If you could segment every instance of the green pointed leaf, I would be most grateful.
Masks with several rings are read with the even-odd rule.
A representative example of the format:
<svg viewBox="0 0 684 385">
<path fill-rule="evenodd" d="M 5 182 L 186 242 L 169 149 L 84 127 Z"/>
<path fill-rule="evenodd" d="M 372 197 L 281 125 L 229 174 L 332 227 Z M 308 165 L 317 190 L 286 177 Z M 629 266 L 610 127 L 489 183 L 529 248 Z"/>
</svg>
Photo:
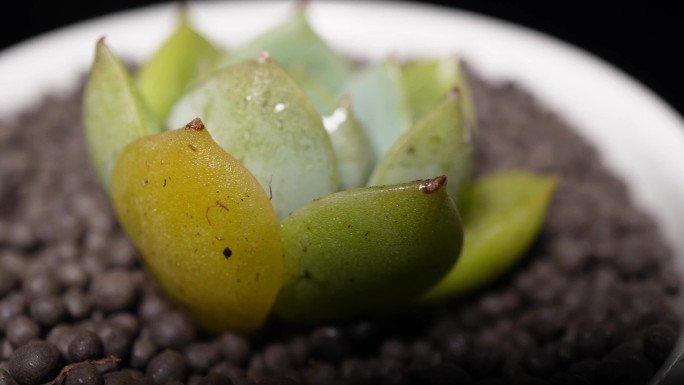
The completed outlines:
<svg viewBox="0 0 684 385">
<path fill-rule="evenodd" d="M 503 172 L 488 176 L 476 182 L 466 196 L 464 208 L 462 212 L 465 230 L 464 244 L 460 259 L 444 279 L 422 297 L 421 302 L 433 302 L 453 299 L 478 289 L 492 282 L 508 271 L 520 260 L 540 231 L 552 197 L 557 185 L 557 179 L 523 172 Z"/>
<path fill-rule="evenodd" d="M 382 157 L 386 153 L 403 131 L 411 127 L 410 109 L 407 96 L 404 87 L 400 68 L 396 60 L 390 58 L 382 62 L 367 68 L 356 74 L 345 87 L 345 93 L 352 97 L 353 107 L 360 122 L 367 132 L 377 156 Z"/>
<path fill-rule="evenodd" d="M 462 96 L 462 102 L 463 116 L 470 131 L 475 130 L 477 121 L 467 76 L 463 63 L 457 57 L 452 56 L 441 59 L 423 60 L 408 63 L 402 66 L 402 73 L 412 112 L 414 122 L 418 121 L 424 117 L 441 102 L 448 93 L 454 88 L 458 88 Z"/>
<path fill-rule="evenodd" d="M 320 114 L 327 114 L 336 108 L 338 100 L 337 95 L 328 87 L 317 81 L 302 69 L 291 69 L 287 71 L 291 77 L 300 87 L 304 92 Z"/>
<path fill-rule="evenodd" d="M 138 138 L 160 132 L 161 127 L 137 90 L 128 71 L 122 63 L 105 44 L 101 38 L 96 45 L 94 61 L 85 87 L 84 102 L 84 120 L 86 141 L 89 154 L 98 179 L 105 189 L 109 191 L 111 170 L 122 149 L 129 143 Z"/>
<path fill-rule="evenodd" d="M 212 136 L 221 147 L 239 160 L 255 175 L 266 191 L 272 193 L 272 203 L 280 219 L 312 200 L 336 191 L 338 187 L 337 167 L 333 148 L 320 116 L 298 86 L 275 61 L 266 55 L 262 55 L 257 59 L 249 60 L 218 71 L 210 78 L 192 88 L 178 103 L 170 115 L 168 126 L 180 126 L 195 117 L 200 117 L 205 123 Z"/>
<path fill-rule="evenodd" d="M 254 57 L 262 51 L 266 51 L 280 63 L 286 70 L 294 69 L 308 73 L 315 80 L 335 91 L 340 89 L 344 82 L 352 73 L 353 67 L 350 61 L 345 57 L 333 51 L 328 45 L 311 27 L 306 17 L 306 9 L 302 8 L 297 10 L 289 20 L 258 37 L 241 48 L 222 58 L 219 64 L 219 68 L 233 64 L 246 59 Z"/>
<path fill-rule="evenodd" d="M 337 160 L 340 180 L 340 189 L 344 190 L 364 186 L 375 163 L 375 158 L 372 146 L 368 137 L 352 110 L 350 98 L 344 97 L 338 101 L 336 95 L 330 89 L 319 83 L 302 71 L 290 71 L 289 73 L 309 98 L 322 116 L 324 125 L 330 136 Z"/>
<path fill-rule="evenodd" d="M 205 76 L 214 66 L 221 54 L 220 50 L 193 28 L 186 14 L 183 14 L 174 32 L 148 61 L 140 68 L 137 78 L 137 84 L 143 96 L 160 121 L 164 121 L 173 106 L 191 81 Z"/>
<path fill-rule="evenodd" d="M 451 196 L 458 201 L 459 193 L 470 178 L 473 160 L 469 132 L 465 129 L 461 109 L 461 95 L 455 90 L 447 96 L 439 105 L 414 127 L 402 135 L 377 166 L 370 179 L 369 185 L 394 184 L 418 179 L 423 175 L 433 175 L 444 174 L 448 176 L 449 182 L 447 189 Z"/>
<path fill-rule="evenodd" d="M 462 236 L 461 222 L 453 201 L 443 187 L 447 177 L 389 186 L 371 187 L 349 190 L 327 196 L 298 210 L 282 222 L 282 230 L 286 278 L 273 310 L 276 316 L 291 322 L 306 323 L 336 320 L 383 311 L 408 302 L 439 280 L 454 263 L 460 251 Z"/>
<path fill-rule="evenodd" d="M 323 116 L 324 125 L 330 136 L 337 160 L 340 178 L 340 189 L 344 190 L 364 186 L 375 164 L 374 151 L 369 139 L 354 114 L 351 105 L 350 98 L 343 98 L 338 106 L 330 114 Z"/>
</svg>

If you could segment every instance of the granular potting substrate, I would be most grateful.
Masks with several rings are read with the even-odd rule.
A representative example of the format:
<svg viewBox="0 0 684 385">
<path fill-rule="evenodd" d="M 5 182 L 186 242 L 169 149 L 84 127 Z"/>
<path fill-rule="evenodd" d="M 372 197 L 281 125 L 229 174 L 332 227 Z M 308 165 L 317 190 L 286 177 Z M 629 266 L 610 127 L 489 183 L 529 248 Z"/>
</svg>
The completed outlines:
<svg viewBox="0 0 684 385">
<path fill-rule="evenodd" d="M 261 335 L 248 339 L 229 332 L 216 336 L 203 335 L 186 316 L 166 301 L 143 269 L 135 251 L 115 221 L 107 199 L 95 181 L 84 150 L 79 93 L 64 97 L 50 97 L 12 122 L 0 123 L 0 385 L 53 383 L 80 384 L 520 384 L 646 384 L 671 351 L 679 331 L 680 319 L 672 303 L 680 288 L 670 252 L 650 219 L 633 207 L 623 184 L 604 169 L 597 154 L 559 118 L 514 84 L 491 84 L 475 78 L 472 85 L 481 123 L 475 139 L 477 173 L 516 168 L 560 175 L 560 184 L 541 235 L 520 266 L 493 285 L 465 299 L 433 308 L 402 311 L 380 319 L 303 328 L 270 323 Z"/>
</svg>

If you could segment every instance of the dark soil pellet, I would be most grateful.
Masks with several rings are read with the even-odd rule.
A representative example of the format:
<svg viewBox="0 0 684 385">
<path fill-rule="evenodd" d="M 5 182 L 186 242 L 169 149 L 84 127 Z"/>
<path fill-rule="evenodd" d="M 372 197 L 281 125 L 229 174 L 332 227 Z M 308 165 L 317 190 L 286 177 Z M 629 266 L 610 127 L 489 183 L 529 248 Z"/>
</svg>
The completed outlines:
<svg viewBox="0 0 684 385">
<path fill-rule="evenodd" d="M 57 275 L 61 283 L 65 286 L 71 287 L 82 288 L 86 286 L 89 278 L 83 266 L 76 261 L 69 261 L 60 266 L 57 270 Z"/>
<path fill-rule="evenodd" d="M 96 328 L 95 332 L 99 337 L 103 345 L 103 352 L 105 356 L 116 356 L 122 358 L 128 358 L 133 340 L 133 338 L 124 327 L 116 323 L 109 322 L 105 322 Z"/>
<path fill-rule="evenodd" d="M 28 275 L 23 282 L 23 287 L 24 291 L 29 297 L 38 298 L 57 294 L 62 286 L 56 277 L 56 276 L 49 272 L 45 271 L 41 271 Z"/>
<path fill-rule="evenodd" d="M 123 385 L 136 383 L 135 382 L 130 373 L 125 371 L 111 371 L 113 372 L 106 373 L 103 377 L 105 385 Z"/>
<path fill-rule="evenodd" d="M 131 336 L 134 336 L 138 334 L 140 324 L 138 319 L 131 313 L 123 312 L 125 313 L 118 313 L 113 315 L 108 318 L 108 322 L 115 324 L 119 326 L 127 333 Z"/>
<path fill-rule="evenodd" d="M 69 317 L 76 320 L 84 318 L 89 315 L 92 308 L 92 303 L 88 296 L 76 285 L 73 286 L 63 294 L 62 299 L 67 313 Z"/>
<path fill-rule="evenodd" d="M 133 344 L 131 352 L 130 363 L 133 368 L 140 369 L 144 369 L 149 361 L 157 352 L 158 348 L 150 339 L 145 337 L 142 337 L 135 340 Z"/>
<path fill-rule="evenodd" d="M 5 330 L 5 334 L 8 341 L 15 347 L 22 346 L 30 341 L 38 338 L 40 334 L 40 326 L 30 318 L 24 315 L 20 315 L 9 320 L 6 325 Z"/>
<path fill-rule="evenodd" d="M 188 316 L 178 311 L 169 311 L 159 315 L 155 320 L 155 324 L 151 331 L 151 338 L 160 348 L 181 348 L 194 340 L 196 335 L 195 325 L 191 321 Z"/>
<path fill-rule="evenodd" d="M 42 297 L 33 299 L 29 305 L 29 313 L 31 317 L 43 326 L 52 326 L 59 323 L 64 320 L 67 314 L 67 310 L 61 298 L 55 295 Z"/>
<path fill-rule="evenodd" d="M 54 378 L 60 370 L 60 354 L 56 347 L 49 343 L 40 341 L 36 341 L 22 346 L 15 350 L 9 359 L 8 371 L 17 382 L 21 385 L 35 385 L 42 384 Z"/>
<path fill-rule="evenodd" d="M 645 356 L 657 367 L 663 363 L 676 343 L 677 334 L 674 328 L 666 324 L 658 324 L 650 327 L 646 330 L 643 336 L 643 351 Z"/>
<path fill-rule="evenodd" d="M 68 372 L 64 385 L 104 385 L 104 380 L 103 376 L 95 366 L 87 362 L 83 362 L 76 366 Z"/>
<path fill-rule="evenodd" d="M 348 350 L 348 343 L 343 334 L 340 328 L 329 326 L 325 326 L 314 329 L 310 335 L 309 340 L 309 347 L 311 355 L 316 358 L 328 361 L 339 361 L 345 356 Z"/>
<path fill-rule="evenodd" d="M 3 298 L 0 302 L 0 330 L 5 330 L 7 322 L 11 319 L 24 313 L 26 305 L 25 299 L 19 294 L 13 294 Z"/>
<path fill-rule="evenodd" d="M 52 328 L 46 337 L 47 342 L 49 342 L 57 347 L 61 354 L 63 359 L 68 360 L 69 355 L 68 350 L 69 345 L 71 342 L 77 331 L 70 325 L 66 324 L 61 324 Z"/>
<path fill-rule="evenodd" d="M 154 380 L 158 384 L 165 384 L 171 381 L 183 381 L 185 378 L 187 370 L 187 364 L 183 356 L 178 351 L 167 349 L 157 355 L 147 364 L 146 375 Z"/>
<path fill-rule="evenodd" d="M 239 366 L 244 366 L 249 361 L 249 357 L 251 353 L 251 346 L 248 340 L 244 337 L 231 332 L 224 332 L 219 338 L 218 343 L 225 359 Z"/>
<path fill-rule="evenodd" d="M 83 330 L 75 334 L 68 346 L 68 354 L 70 362 L 78 362 L 88 360 L 92 360 L 100 358 L 103 356 L 103 345 L 98 335 L 91 331 Z"/>
<path fill-rule="evenodd" d="M 184 352 L 188 365 L 193 372 L 198 373 L 206 373 L 209 369 L 212 366 L 220 361 L 222 356 L 218 344 L 214 343 L 194 343 L 185 348 Z"/>
<path fill-rule="evenodd" d="M 111 312 L 125 310 L 131 307 L 136 302 L 138 287 L 137 283 L 127 271 L 117 269 L 103 274 L 93 281 L 91 288 L 92 298 L 95 305 L 99 308 L 107 312 Z"/>
<path fill-rule="evenodd" d="M 519 266 L 486 289 L 454 302 L 414 312 L 397 312 L 385 318 L 357 319 L 346 323 L 294 328 L 271 321 L 264 332 L 251 338 L 228 332 L 213 337 L 199 332 L 192 321 L 164 297 L 144 269 L 135 250 L 118 225 L 105 194 L 97 184 L 85 154 L 81 122 L 81 93 L 65 97 L 47 97 L 42 104 L 17 116 L 15 121 L 0 122 L 0 384 L 42 383 L 53 380 L 64 364 L 73 363 L 64 383 L 145 384 L 165 383 L 216 384 L 588 384 L 605 383 L 646 384 L 668 356 L 680 332 L 681 318 L 674 304 L 682 286 L 673 264 L 673 256 L 652 221 L 632 205 L 624 185 L 603 168 L 600 157 L 564 121 L 513 83 L 488 84 L 474 75 L 472 85 L 481 127 L 474 135 L 477 176 L 504 169 L 523 169 L 559 176 L 560 183 L 541 234 Z M 121 362 L 94 366 L 88 360 L 106 358 L 114 354 Z M 38 369 L 26 371 L 30 361 Z"/>
<path fill-rule="evenodd" d="M 0 369 L 0 385 L 18 385 L 17 383 L 11 375 L 4 369 Z"/>
<path fill-rule="evenodd" d="M 10 271 L 5 269 L 0 269 L 0 297 L 4 297 L 8 293 L 12 291 L 16 286 L 20 280 Z"/>
<path fill-rule="evenodd" d="M 241 379 L 246 378 L 246 374 L 244 370 L 234 364 L 227 361 L 223 361 L 211 367 L 208 374 L 219 374 L 226 377 L 230 378 L 234 382 L 239 382 Z"/>
<path fill-rule="evenodd" d="M 257 382 L 257 385 L 296 385 L 299 383 L 298 382 L 288 377 L 284 376 L 269 376 L 262 379 Z"/>
</svg>

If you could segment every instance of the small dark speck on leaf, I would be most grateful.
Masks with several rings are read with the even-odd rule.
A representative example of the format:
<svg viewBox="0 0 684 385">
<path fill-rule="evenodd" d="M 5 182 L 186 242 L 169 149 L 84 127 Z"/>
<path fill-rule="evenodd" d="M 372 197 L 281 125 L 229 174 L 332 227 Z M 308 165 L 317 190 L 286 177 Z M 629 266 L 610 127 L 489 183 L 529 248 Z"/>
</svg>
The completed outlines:
<svg viewBox="0 0 684 385">
<path fill-rule="evenodd" d="M 146 179 L 143 179 L 142 181 L 142 185 L 145 186 L 150 182 Z"/>
<path fill-rule="evenodd" d="M 163 182 L 163 187 L 166 187 L 167 183 L 167 179 L 164 179 Z"/>
<path fill-rule="evenodd" d="M 232 254 L 231 248 L 227 247 L 223 250 L 223 254 L 226 259 L 228 259 Z"/>
<path fill-rule="evenodd" d="M 188 144 L 189 149 L 193 151 L 197 151 L 197 147 L 191 144 Z"/>
<path fill-rule="evenodd" d="M 415 153 L 415 147 L 411 146 L 407 149 L 407 153 L 411 155 Z"/>
</svg>

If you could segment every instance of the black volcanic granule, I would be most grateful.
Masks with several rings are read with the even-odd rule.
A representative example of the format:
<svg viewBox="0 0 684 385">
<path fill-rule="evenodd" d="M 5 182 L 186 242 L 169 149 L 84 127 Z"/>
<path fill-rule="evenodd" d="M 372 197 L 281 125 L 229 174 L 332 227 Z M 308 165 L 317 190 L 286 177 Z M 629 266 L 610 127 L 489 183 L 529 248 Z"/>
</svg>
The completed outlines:
<svg viewBox="0 0 684 385">
<path fill-rule="evenodd" d="M 477 174 L 504 169 L 524 169 L 560 176 L 560 184 L 542 233 L 521 265 L 484 291 L 447 305 L 411 312 L 399 312 L 377 320 L 362 319 L 343 324 L 298 328 L 271 323 L 262 334 L 251 339 L 229 332 L 216 336 L 203 335 L 188 318 L 165 299 L 143 269 L 131 244 L 118 226 L 106 198 L 96 182 L 85 154 L 81 118 L 81 94 L 46 98 L 41 105 L 21 114 L 15 121 L 0 123 L 0 384 L 56 383 L 131 384 L 290 384 L 646 384 L 673 348 L 681 324 L 673 303 L 681 285 L 673 267 L 672 255 L 650 219 L 631 205 L 625 186 L 604 169 L 597 154 L 559 118 L 514 84 L 491 84 L 475 78 L 473 88 L 481 126 L 475 137 Z"/>
</svg>

